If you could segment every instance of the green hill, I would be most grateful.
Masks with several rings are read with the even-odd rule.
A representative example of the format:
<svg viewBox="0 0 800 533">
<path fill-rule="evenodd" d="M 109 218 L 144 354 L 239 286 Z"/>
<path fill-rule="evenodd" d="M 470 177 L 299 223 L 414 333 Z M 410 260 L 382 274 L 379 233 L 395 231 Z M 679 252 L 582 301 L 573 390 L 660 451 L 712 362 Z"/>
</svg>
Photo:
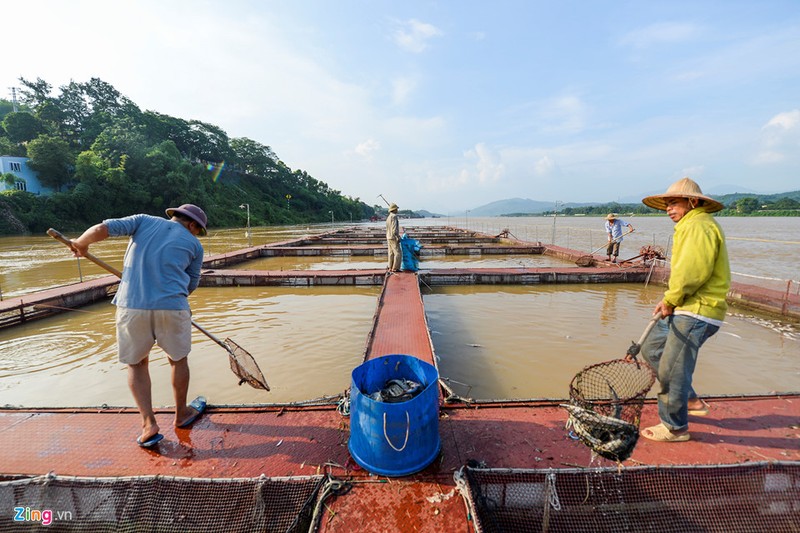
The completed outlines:
<svg viewBox="0 0 800 533">
<path fill-rule="evenodd" d="M 10 102 L 0 99 L 0 155 L 28 157 L 42 184 L 59 192 L 46 197 L 19 191 L 0 192 L 0 235 L 27 232 L 40 233 L 52 226 L 72 230 L 80 229 L 104 219 L 142 212 L 162 216 L 167 207 L 188 203 L 198 204 L 207 212 L 212 227 L 243 227 L 247 216 L 241 205 L 249 204 L 252 225 L 324 222 L 334 216 L 335 220 L 363 220 L 375 216 L 375 208 L 356 198 L 346 196 L 302 170 L 289 168 L 268 146 L 252 139 L 231 137 L 219 127 L 197 120 L 188 120 L 141 109 L 109 84 L 95 77 L 84 83 L 70 82 L 53 95 L 52 86 L 43 80 L 29 81 L 21 78 L 21 107 L 15 112 Z M 14 174 L 4 174 L 0 179 L 13 183 Z"/>
</svg>

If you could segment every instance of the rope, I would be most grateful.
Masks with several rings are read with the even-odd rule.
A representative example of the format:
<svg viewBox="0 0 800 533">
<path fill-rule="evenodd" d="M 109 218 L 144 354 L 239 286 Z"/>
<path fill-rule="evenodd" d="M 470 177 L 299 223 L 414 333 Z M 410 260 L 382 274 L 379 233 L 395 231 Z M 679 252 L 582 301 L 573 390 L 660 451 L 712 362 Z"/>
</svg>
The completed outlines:
<svg viewBox="0 0 800 533">
<path fill-rule="evenodd" d="M 784 282 L 788 281 L 796 283 L 800 283 L 800 281 L 789 279 L 775 278 L 763 276 L 753 275 L 731 271 L 731 274 L 750 278 L 767 280 Z"/>
<path fill-rule="evenodd" d="M 468 521 L 472 521 L 472 510 L 474 507 L 474 502 L 472 501 L 471 494 L 468 487 L 464 470 L 465 466 L 463 466 L 454 472 L 453 477 L 456 489 L 462 497 L 465 506 L 466 514 Z"/>
<path fill-rule="evenodd" d="M 800 244 L 800 241 L 789 241 L 769 239 L 752 238 L 738 237 L 728 237 L 728 240 L 753 241 L 751 242 L 764 242 L 786 244 Z"/>
<path fill-rule="evenodd" d="M 339 414 L 344 417 L 348 417 L 350 414 L 350 399 L 349 394 L 343 394 L 338 403 L 336 409 Z"/>
<path fill-rule="evenodd" d="M 395 451 L 400 452 L 406 447 L 408 441 L 410 430 L 410 418 L 407 410 L 406 412 L 407 422 L 407 427 L 406 431 L 405 440 L 401 448 L 396 448 L 391 441 L 387 434 L 386 425 L 386 412 L 383 413 L 383 430 L 385 438 L 387 442 Z"/>
<path fill-rule="evenodd" d="M 556 491 L 556 476 L 553 472 L 547 474 L 546 481 L 546 491 L 548 495 L 548 502 L 553 509 L 557 511 L 561 510 L 560 500 Z"/>
<path fill-rule="evenodd" d="M 323 487 L 321 494 L 315 505 L 311 521 L 310 531 L 316 531 L 321 510 L 325 501 L 329 496 L 343 494 L 350 490 L 353 487 L 351 483 L 340 480 L 328 475 Z M 287 531 L 293 531 L 297 519 Z"/>
</svg>

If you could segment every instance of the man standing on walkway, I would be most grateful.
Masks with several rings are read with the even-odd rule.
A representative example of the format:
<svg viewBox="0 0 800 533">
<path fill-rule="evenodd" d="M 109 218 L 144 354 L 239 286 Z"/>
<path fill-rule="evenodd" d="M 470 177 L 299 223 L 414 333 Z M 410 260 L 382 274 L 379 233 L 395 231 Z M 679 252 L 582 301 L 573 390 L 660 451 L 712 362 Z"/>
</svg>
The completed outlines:
<svg viewBox="0 0 800 533">
<path fill-rule="evenodd" d="M 399 218 L 397 214 L 398 210 L 398 206 L 393 202 L 389 207 L 386 222 L 386 235 L 388 247 L 388 263 L 387 267 L 389 272 L 400 272 L 402 257 L 400 246 L 400 233 Z"/>
<path fill-rule="evenodd" d="M 688 415 L 706 415 L 709 406 L 696 396 L 692 381 L 699 350 L 706 340 L 717 332 L 722 324 L 727 310 L 726 298 L 730 285 L 731 276 L 725 237 L 720 226 L 711 214 L 724 208 L 721 203 L 703 194 L 698 184 L 687 177 L 670 186 L 666 193 L 643 198 L 643 203 L 653 208 L 665 211 L 675 225 L 668 287 L 653 313 L 662 316 L 642 346 L 641 353 L 657 373 L 660 389 L 658 396 L 658 412 L 661 424 L 642 430 L 641 435 L 650 440 L 665 442 L 689 441 Z"/>
<path fill-rule="evenodd" d="M 193 204 L 184 204 L 179 207 L 166 209 L 167 219 L 144 214 L 139 214 L 117 219 L 108 219 L 87 229 L 80 237 L 71 241 L 74 254 L 79 257 L 87 254 L 90 245 L 112 236 L 131 236 L 125 256 L 121 282 L 112 303 L 117 306 L 116 320 L 119 361 L 128 365 L 128 384 L 142 418 L 142 431 L 135 441 L 142 447 L 152 447 L 162 439 L 152 405 L 151 381 L 149 371 L 149 353 L 156 343 L 167 353 L 172 371 L 172 385 L 176 408 L 174 423 L 175 427 L 186 427 L 196 420 L 206 408 L 206 400 L 201 395 L 188 405 L 189 368 L 187 357 L 191 349 L 191 313 L 187 296 L 198 287 L 203 259 L 203 248 L 196 236 L 206 234 L 207 218 L 203 210 Z"/>
<path fill-rule="evenodd" d="M 605 229 L 608 235 L 607 260 L 616 263 L 619 254 L 620 244 L 623 239 L 623 226 L 628 227 L 630 232 L 634 231 L 633 225 L 619 218 L 617 214 L 612 213 L 607 216 L 605 224 Z"/>
</svg>

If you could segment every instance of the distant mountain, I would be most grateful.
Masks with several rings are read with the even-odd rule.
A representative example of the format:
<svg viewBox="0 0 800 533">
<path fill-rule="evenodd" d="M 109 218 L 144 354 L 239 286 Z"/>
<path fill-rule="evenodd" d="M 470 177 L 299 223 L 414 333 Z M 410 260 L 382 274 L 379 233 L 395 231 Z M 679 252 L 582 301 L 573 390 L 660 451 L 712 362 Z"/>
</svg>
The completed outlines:
<svg viewBox="0 0 800 533">
<path fill-rule="evenodd" d="M 487 217 L 514 214 L 538 214 L 546 212 L 552 212 L 556 207 L 555 202 L 550 202 L 538 201 L 522 198 L 514 198 L 510 199 L 496 201 L 470 210 L 469 214 L 476 217 L 480 216 Z M 559 211 L 565 207 L 578 207 L 582 206 L 593 205 L 592 203 L 566 203 L 558 202 Z"/>
<path fill-rule="evenodd" d="M 728 184 L 721 184 L 707 189 L 701 186 L 704 193 L 716 199 L 723 196 L 730 196 L 743 197 L 747 196 L 754 197 L 771 196 L 773 193 L 758 192 L 743 186 Z M 652 190 L 648 192 L 642 193 L 636 196 L 619 197 L 619 203 L 639 203 L 645 197 L 665 192 L 665 188 L 660 190 Z M 784 194 L 791 194 L 789 193 L 781 193 Z"/>
<path fill-rule="evenodd" d="M 787 192 L 772 194 L 764 194 L 740 192 L 729 194 L 721 194 L 723 195 L 714 194 L 713 198 L 728 206 L 737 201 L 743 198 L 755 198 L 762 202 L 774 202 L 782 198 L 787 198 L 800 201 L 800 190 L 796 191 Z"/>
<path fill-rule="evenodd" d="M 722 184 L 706 189 L 702 189 L 704 193 L 713 197 L 723 195 L 734 194 L 739 193 L 751 195 L 757 195 L 762 196 L 769 193 L 758 192 L 743 186 L 727 184 Z"/>
<path fill-rule="evenodd" d="M 414 211 L 414 213 L 417 217 L 428 218 L 442 218 L 444 215 L 439 214 L 430 212 L 426 210 L 418 210 Z"/>
<path fill-rule="evenodd" d="M 477 217 L 488 217 L 508 215 L 533 214 L 539 214 L 553 211 L 556 207 L 555 202 L 546 202 L 520 198 L 512 198 L 497 201 L 469 210 L 469 215 Z M 763 194 L 743 192 L 738 192 L 730 194 L 707 193 L 727 207 L 743 198 L 750 197 L 755 198 L 762 202 L 774 202 L 782 198 L 788 198 L 800 201 L 800 191 L 796 191 L 773 194 Z M 658 192 L 653 192 L 634 197 L 620 198 L 618 202 L 557 203 L 559 212 L 566 208 L 581 208 L 593 206 L 601 206 L 611 208 L 615 206 L 641 206 L 641 199 L 652 194 L 661 194 Z M 423 211 L 419 211 L 427 216 L 440 216 Z"/>
</svg>

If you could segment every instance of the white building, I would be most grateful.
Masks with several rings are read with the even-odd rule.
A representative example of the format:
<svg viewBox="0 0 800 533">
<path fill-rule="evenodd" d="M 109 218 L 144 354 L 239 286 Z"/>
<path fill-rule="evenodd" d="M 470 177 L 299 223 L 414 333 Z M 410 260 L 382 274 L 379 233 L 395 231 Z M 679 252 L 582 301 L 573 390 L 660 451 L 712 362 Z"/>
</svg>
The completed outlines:
<svg viewBox="0 0 800 533">
<path fill-rule="evenodd" d="M 52 188 L 42 186 L 38 178 L 37 173 L 28 166 L 29 158 L 25 157 L 9 156 L 0 155 L 0 176 L 9 173 L 14 175 L 16 179 L 13 184 L 11 184 L 0 178 L 0 191 L 9 190 L 20 190 L 38 194 L 48 195 L 54 192 Z"/>
</svg>

